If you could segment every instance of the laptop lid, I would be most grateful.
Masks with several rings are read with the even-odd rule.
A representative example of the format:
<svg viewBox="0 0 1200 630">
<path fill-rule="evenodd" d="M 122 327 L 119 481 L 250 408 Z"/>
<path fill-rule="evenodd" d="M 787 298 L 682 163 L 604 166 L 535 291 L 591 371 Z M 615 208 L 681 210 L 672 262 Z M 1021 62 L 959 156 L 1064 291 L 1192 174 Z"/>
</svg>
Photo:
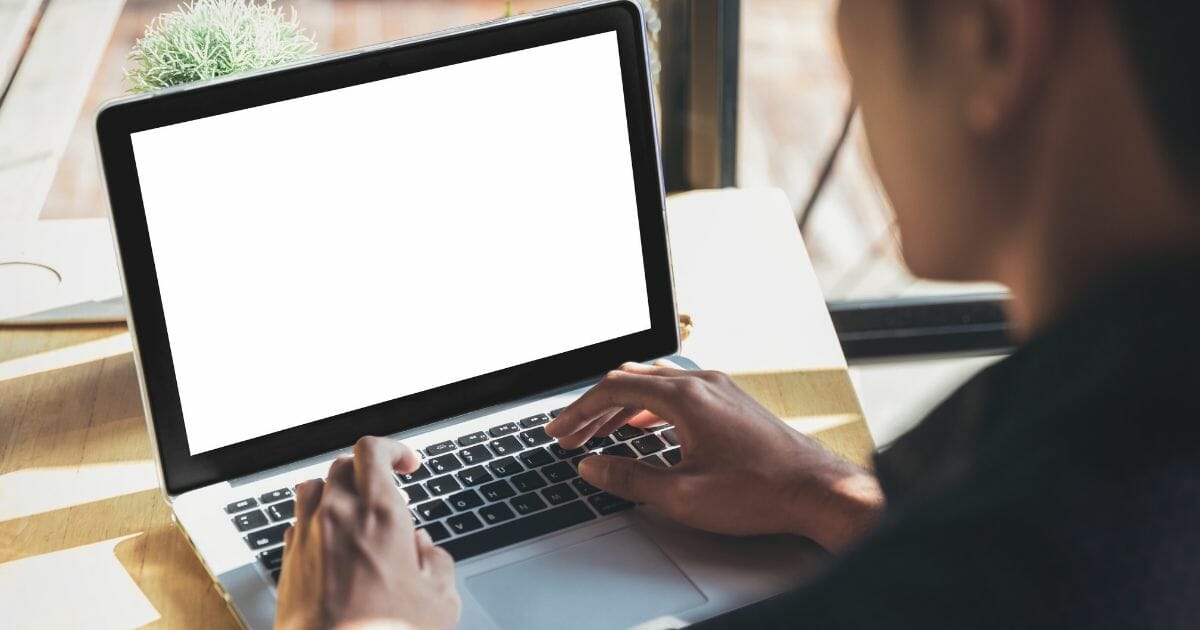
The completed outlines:
<svg viewBox="0 0 1200 630">
<path fill-rule="evenodd" d="M 494 25 L 464 29 L 108 104 L 97 114 L 96 130 L 134 333 L 136 357 L 166 490 L 171 495 L 349 445 L 364 434 L 389 434 L 596 377 L 617 364 L 672 354 L 678 346 L 643 20 L 635 2 L 612 1 L 522 16 Z"/>
</svg>

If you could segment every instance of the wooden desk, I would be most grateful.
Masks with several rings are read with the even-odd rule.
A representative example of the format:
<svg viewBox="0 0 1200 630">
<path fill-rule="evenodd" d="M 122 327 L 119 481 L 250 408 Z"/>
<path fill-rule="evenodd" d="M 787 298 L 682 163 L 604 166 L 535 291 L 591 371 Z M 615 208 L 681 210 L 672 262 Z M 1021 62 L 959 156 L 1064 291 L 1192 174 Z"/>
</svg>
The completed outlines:
<svg viewBox="0 0 1200 630">
<path fill-rule="evenodd" d="M 153 622 L 174 626 L 237 627 L 220 595 L 182 535 L 172 525 L 170 514 L 158 491 L 127 334 L 123 325 L 58 329 L 0 330 L 0 608 L 10 627 L 131 627 Z"/>
<path fill-rule="evenodd" d="M 233 627 L 236 622 L 182 535 L 173 526 L 157 487 L 127 332 L 123 325 L 67 328 L 0 329 L 0 607 L 8 625 L 35 627 L 128 627 L 149 623 L 174 626 Z M 821 317 L 817 306 L 806 313 L 778 312 L 794 289 L 775 286 L 773 295 L 759 295 L 747 311 L 726 297 L 736 291 L 755 290 L 756 283 L 730 267 L 739 264 L 710 254 L 717 245 L 702 238 L 704 230 L 715 228 L 733 239 L 744 220 L 725 215 L 728 226 L 710 219 L 735 202 L 751 202 L 751 212 L 772 194 L 732 197 L 722 194 L 672 201 L 673 245 L 680 309 L 696 318 L 696 328 L 683 349 L 708 367 L 725 369 L 770 409 L 852 461 L 865 462 L 874 449 L 845 366 L 837 366 L 839 352 L 812 350 L 816 333 L 778 330 L 767 335 L 777 342 L 764 349 L 753 329 L 791 325 L 820 329 L 820 321 L 804 323 L 806 317 Z M 756 215 L 787 225 L 781 209 Z M 793 352 L 786 340 L 805 340 L 811 350 Z M 756 264 L 750 251 L 736 254 L 742 264 Z M 776 272 L 762 271 L 760 279 L 777 282 Z M 756 252 L 769 251 L 771 243 L 756 243 Z M 786 272 L 780 277 L 790 282 L 805 283 Z M 701 211 L 710 217 L 696 223 Z"/>
</svg>

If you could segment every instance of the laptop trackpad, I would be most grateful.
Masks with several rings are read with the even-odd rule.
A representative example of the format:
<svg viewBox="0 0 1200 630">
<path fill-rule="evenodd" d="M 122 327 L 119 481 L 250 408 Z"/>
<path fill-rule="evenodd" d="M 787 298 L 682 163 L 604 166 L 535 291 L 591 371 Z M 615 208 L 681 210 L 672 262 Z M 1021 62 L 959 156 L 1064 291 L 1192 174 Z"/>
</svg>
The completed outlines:
<svg viewBox="0 0 1200 630">
<path fill-rule="evenodd" d="M 707 599 L 668 557 L 649 539 L 635 530 L 626 528 L 536 557 L 466 578 L 468 589 L 488 614 L 503 629 L 529 629 L 569 627 L 573 630 L 625 628 L 665 615 L 681 612 L 705 603 Z"/>
</svg>

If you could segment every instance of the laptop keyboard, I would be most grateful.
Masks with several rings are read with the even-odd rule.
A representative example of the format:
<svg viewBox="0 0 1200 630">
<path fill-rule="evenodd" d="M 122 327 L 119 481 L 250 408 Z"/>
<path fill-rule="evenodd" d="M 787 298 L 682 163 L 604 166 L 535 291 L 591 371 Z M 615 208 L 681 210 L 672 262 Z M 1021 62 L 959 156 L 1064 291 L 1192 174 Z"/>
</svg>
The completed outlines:
<svg viewBox="0 0 1200 630">
<path fill-rule="evenodd" d="M 395 479 L 408 496 L 413 522 L 458 561 L 629 509 L 634 504 L 599 490 L 578 476 L 577 466 L 583 458 L 596 453 L 641 459 L 649 464 L 666 467 L 678 464 L 681 459 L 675 428 L 667 426 L 648 431 L 625 425 L 609 436 L 592 438 L 580 449 L 564 450 L 542 428 L 563 409 L 550 411 L 428 446 L 421 451 L 422 465 L 414 472 Z M 294 522 L 294 489 L 283 488 L 229 504 L 225 509 L 233 525 L 276 582 L 282 566 L 284 532 Z"/>
</svg>

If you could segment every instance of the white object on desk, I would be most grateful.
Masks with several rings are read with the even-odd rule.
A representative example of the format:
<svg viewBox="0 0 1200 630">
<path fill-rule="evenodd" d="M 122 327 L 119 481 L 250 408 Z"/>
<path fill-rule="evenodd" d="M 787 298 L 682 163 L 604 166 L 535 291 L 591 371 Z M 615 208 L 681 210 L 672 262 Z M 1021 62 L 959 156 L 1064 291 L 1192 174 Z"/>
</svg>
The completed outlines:
<svg viewBox="0 0 1200 630">
<path fill-rule="evenodd" d="M 85 323 L 124 320 L 125 306 L 107 219 L 72 219 L 5 225 L 0 240 L 0 324 L 36 324 Z"/>
<path fill-rule="evenodd" d="M 846 368 L 846 362 L 808 254 L 785 194 L 779 189 L 728 189 L 690 192 L 668 198 L 667 209 L 678 310 L 694 318 L 693 329 L 681 352 L 703 367 L 738 374 Z"/>
<path fill-rule="evenodd" d="M 0 324 L 38 324 L 119 321 L 125 317 L 122 300 L 104 301 L 121 295 L 109 228 L 106 219 L 70 219 L 44 220 L 40 218 L 62 157 L 76 129 L 90 130 L 90 111 L 82 123 L 79 116 L 125 0 L 0 0 L 0 80 L 9 85 L 0 104 L 0 233 Z"/>
</svg>

